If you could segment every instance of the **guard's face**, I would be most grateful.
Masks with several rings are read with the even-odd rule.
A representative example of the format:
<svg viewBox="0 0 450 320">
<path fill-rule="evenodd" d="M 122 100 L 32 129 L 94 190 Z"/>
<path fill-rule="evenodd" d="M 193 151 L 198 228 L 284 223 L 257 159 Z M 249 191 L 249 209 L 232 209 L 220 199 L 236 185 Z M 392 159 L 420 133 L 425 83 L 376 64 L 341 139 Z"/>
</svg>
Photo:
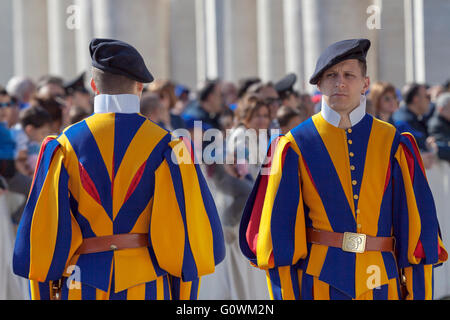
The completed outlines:
<svg viewBox="0 0 450 320">
<path fill-rule="evenodd" d="M 359 105 L 361 96 L 369 87 L 370 82 L 369 78 L 362 75 L 361 67 L 357 59 L 348 59 L 350 60 L 345 60 L 331 67 L 325 71 L 317 85 L 322 94 L 325 101 L 332 109 L 338 112 L 349 112 Z"/>
</svg>

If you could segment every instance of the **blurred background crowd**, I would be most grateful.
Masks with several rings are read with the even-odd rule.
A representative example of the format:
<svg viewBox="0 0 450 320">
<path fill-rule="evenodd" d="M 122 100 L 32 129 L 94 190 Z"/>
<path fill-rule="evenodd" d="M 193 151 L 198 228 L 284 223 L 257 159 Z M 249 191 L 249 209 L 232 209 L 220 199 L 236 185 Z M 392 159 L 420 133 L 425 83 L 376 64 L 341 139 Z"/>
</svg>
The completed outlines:
<svg viewBox="0 0 450 320">
<path fill-rule="evenodd" d="M 244 137 L 246 130 L 253 129 L 256 133 L 269 134 L 271 129 L 278 129 L 282 135 L 321 110 L 321 96 L 319 91 L 311 94 L 294 90 L 297 77 L 292 73 L 271 82 L 264 82 L 255 77 L 242 79 L 236 83 L 222 81 L 218 79 L 205 81 L 197 91 L 171 80 L 157 80 L 145 87 L 141 100 L 141 114 L 170 131 L 179 129 L 194 130 L 194 121 L 201 121 L 202 130 L 214 128 L 229 133 L 224 141 L 226 157 L 234 159 L 224 164 L 201 165 L 214 196 L 221 218 L 227 243 L 227 258 L 215 274 L 205 277 L 199 297 L 222 299 L 266 299 L 265 274 L 250 267 L 239 252 L 238 237 L 240 217 L 260 167 L 264 154 L 255 162 L 249 159 L 252 147 L 266 153 L 267 143 L 260 149 Z M 45 75 L 36 82 L 24 77 L 13 77 L 0 90 L 0 163 L 1 189 L 23 196 L 10 213 L 12 224 L 17 228 L 26 198 L 30 189 L 41 143 L 47 135 L 60 135 L 65 128 L 93 114 L 93 93 L 86 85 L 90 78 L 84 73 L 74 80 L 68 81 L 57 76 Z M 425 168 L 430 169 L 440 161 L 450 162 L 450 80 L 442 84 L 408 83 L 401 89 L 388 82 L 374 82 L 367 93 L 367 112 L 379 119 L 390 123 L 402 131 L 409 131 L 414 135 L 420 148 Z M 221 283 L 221 290 L 217 290 L 217 283 Z M 245 152 L 238 152 L 241 147 Z"/>
</svg>

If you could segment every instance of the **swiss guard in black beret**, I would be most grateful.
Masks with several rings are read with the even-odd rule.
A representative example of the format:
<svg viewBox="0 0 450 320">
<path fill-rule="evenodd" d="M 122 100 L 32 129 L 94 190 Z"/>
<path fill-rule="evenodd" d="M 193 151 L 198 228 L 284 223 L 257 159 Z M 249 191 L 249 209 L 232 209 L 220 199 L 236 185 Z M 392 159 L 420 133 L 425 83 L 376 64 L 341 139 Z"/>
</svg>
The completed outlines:
<svg viewBox="0 0 450 320">
<path fill-rule="evenodd" d="M 316 65 L 315 71 L 310 80 L 310 84 L 317 84 L 323 72 L 332 66 L 337 64 L 345 60 L 352 59 L 356 59 L 366 63 L 366 56 L 371 44 L 370 40 L 366 39 L 351 39 L 337 42 L 331 45 L 327 48 L 324 51 L 320 56 Z"/>
<path fill-rule="evenodd" d="M 278 94 L 283 106 L 287 106 L 292 108 L 296 108 L 300 103 L 299 96 L 297 92 L 293 88 L 297 80 L 297 76 L 293 73 L 289 73 L 283 78 L 274 85 L 274 87 Z"/>
<path fill-rule="evenodd" d="M 97 38 L 92 40 L 90 44 L 90 53 L 92 60 L 92 66 L 101 70 L 114 74 L 122 75 L 139 82 L 144 83 L 148 83 L 153 82 L 154 78 L 146 66 L 144 60 L 138 51 L 130 45 L 120 40 L 106 39 L 101 39 Z"/>
</svg>

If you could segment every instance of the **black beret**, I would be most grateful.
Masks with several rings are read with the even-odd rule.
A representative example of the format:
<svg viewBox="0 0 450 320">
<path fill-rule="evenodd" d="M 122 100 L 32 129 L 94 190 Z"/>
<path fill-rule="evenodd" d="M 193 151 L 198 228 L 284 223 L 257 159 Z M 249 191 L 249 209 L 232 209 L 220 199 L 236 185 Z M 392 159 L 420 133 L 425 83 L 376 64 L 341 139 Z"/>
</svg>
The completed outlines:
<svg viewBox="0 0 450 320">
<path fill-rule="evenodd" d="M 352 59 L 357 59 L 365 63 L 367 53 L 371 45 L 370 40 L 366 39 L 351 39 L 337 42 L 331 45 L 327 48 L 324 51 L 320 56 L 317 63 L 316 68 L 314 73 L 310 79 L 310 84 L 317 84 L 323 72 L 332 66 L 341 62 L 345 60 Z"/>
<path fill-rule="evenodd" d="M 292 92 L 293 91 L 293 87 L 297 80 L 297 76 L 293 73 L 290 73 L 283 78 L 274 85 L 275 90 L 277 91 L 279 95 L 281 95 L 288 92 Z"/>
<path fill-rule="evenodd" d="M 92 60 L 92 66 L 106 72 L 125 76 L 133 80 L 143 83 L 148 83 L 153 82 L 154 78 L 146 66 L 144 60 L 138 51 L 132 46 L 120 40 L 106 39 L 97 39 L 92 40 L 90 44 L 90 52 Z"/>
<path fill-rule="evenodd" d="M 66 89 L 66 94 L 73 94 L 73 93 L 78 91 L 79 92 L 88 93 L 88 91 L 85 86 L 84 83 L 85 73 L 84 71 L 81 75 L 74 79 L 65 83 L 64 85 L 65 91 Z"/>
</svg>

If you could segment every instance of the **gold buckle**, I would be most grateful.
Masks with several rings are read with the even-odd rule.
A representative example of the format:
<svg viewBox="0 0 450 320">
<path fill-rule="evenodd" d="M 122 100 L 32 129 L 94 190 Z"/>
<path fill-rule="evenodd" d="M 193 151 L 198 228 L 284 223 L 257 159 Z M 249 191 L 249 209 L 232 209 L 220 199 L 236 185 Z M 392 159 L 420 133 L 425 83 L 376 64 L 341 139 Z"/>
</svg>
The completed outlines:
<svg viewBox="0 0 450 320">
<path fill-rule="evenodd" d="M 362 253 L 365 251 L 366 241 L 366 236 L 365 234 L 346 232 L 344 234 L 342 245 L 342 250 L 348 252 L 358 253 Z"/>
</svg>

